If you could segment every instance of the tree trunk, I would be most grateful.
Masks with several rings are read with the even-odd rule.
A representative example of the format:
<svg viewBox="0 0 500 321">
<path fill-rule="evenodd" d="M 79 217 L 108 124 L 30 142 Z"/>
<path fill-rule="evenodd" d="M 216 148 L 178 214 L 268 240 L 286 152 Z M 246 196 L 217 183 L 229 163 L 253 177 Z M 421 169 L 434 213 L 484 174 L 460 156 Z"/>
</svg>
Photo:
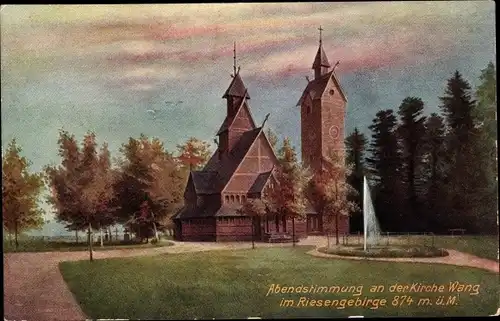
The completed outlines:
<svg viewBox="0 0 500 321">
<path fill-rule="evenodd" d="M 109 237 L 109 243 L 112 243 L 112 235 L 111 226 L 108 227 L 108 232 L 107 230 Z"/>
<path fill-rule="evenodd" d="M 104 246 L 103 241 L 103 229 L 99 223 L 100 238 L 100 246 L 102 247 Z"/>
<path fill-rule="evenodd" d="M 330 237 L 329 233 L 329 229 L 328 228 L 326 232 L 327 238 L 327 248 L 330 248 L 330 239 L 329 235 Z"/>
<path fill-rule="evenodd" d="M 11 246 L 13 245 L 13 241 L 12 234 L 13 233 L 9 232 L 9 242 Z"/>
<path fill-rule="evenodd" d="M 76 243 L 78 244 L 79 243 L 78 230 L 75 230 Z"/>
<path fill-rule="evenodd" d="M 153 224 L 155 235 L 156 241 L 159 241 L 157 228 L 156 227 L 156 223 L 154 219 L 154 215 L 152 211 L 151 213 L 153 218 Z"/>
<path fill-rule="evenodd" d="M 17 221 L 16 219 L 14 223 L 15 231 L 14 229 L 15 239 L 15 249 L 17 250 L 19 245 L 18 240 L 18 226 Z"/>
<path fill-rule="evenodd" d="M 256 217 L 252 216 L 252 249 L 255 249 L 255 218 Z"/>
<path fill-rule="evenodd" d="M 88 225 L 88 231 L 89 249 L 89 253 L 90 261 L 93 261 L 93 243 L 92 228 L 90 222 Z"/>
<path fill-rule="evenodd" d="M 294 248 L 296 246 L 295 237 L 295 218 L 296 217 L 292 216 L 292 236 L 293 244 Z"/>
<path fill-rule="evenodd" d="M 336 224 L 335 222 L 336 226 L 336 245 L 339 245 L 339 219 L 338 215 L 340 214 L 336 213 L 335 218 Z"/>
</svg>

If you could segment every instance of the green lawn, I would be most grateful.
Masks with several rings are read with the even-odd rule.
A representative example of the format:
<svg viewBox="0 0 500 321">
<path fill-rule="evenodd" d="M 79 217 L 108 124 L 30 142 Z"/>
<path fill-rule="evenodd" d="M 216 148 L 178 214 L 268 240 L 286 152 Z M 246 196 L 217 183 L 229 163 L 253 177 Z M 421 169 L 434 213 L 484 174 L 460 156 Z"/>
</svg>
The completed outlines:
<svg viewBox="0 0 500 321">
<path fill-rule="evenodd" d="M 19 246 L 16 250 L 15 245 L 6 240 L 3 243 L 3 249 L 5 253 L 12 252 L 38 252 L 61 251 L 88 251 L 88 245 L 82 242 L 76 243 L 77 242 L 57 241 L 49 241 L 38 239 L 23 239 L 19 241 Z M 101 251 L 117 249 L 140 248 L 146 248 L 172 245 L 172 243 L 165 240 L 163 240 L 156 244 L 145 243 L 139 244 L 114 242 L 105 242 L 103 247 L 100 246 L 100 242 L 96 242 L 92 248 L 96 251 Z"/>
<path fill-rule="evenodd" d="M 434 246 L 444 248 L 453 249 L 485 258 L 498 261 L 498 245 L 499 241 L 498 236 L 482 235 L 462 235 L 450 236 L 434 235 L 436 236 L 428 235 L 424 236 L 420 235 L 400 236 L 390 236 L 389 239 L 383 234 L 380 241 L 383 244 L 393 244 L 408 245 L 419 245 Z M 362 237 L 351 235 L 348 240 L 348 244 L 362 244 Z"/>
<path fill-rule="evenodd" d="M 352 315 L 376 316 L 445 316 L 486 315 L 493 314 L 498 306 L 498 274 L 477 269 L 442 265 L 395 263 L 367 261 L 337 260 L 313 257 L 305 253 L 310 247 L 258 248 L 254 250 L 216 251 L 163 255 L 157 256 L 60 263 L 60 268 L 64 278 L 89 318 L 164 319 L 179 319 L 244 318 L 255 316 L 266 318 L 323 317 L 344 317 Z M 330 300 L 376 298 L 387 299 L 387 306 L 376 309 L 346 306 L 343 310 L 336 307 L 280 307 L 281 298 L 293 299 L 295 306 L 301 297 Z M 283 286 L 335 286 L 363 286 L 362 296 L 354 296 L 348 293 L 310 294 L 291 293 L 266 295 L 272 284 Z M 412 303 L 396 307 L 391 305 L 395 294 L 388 292 L 389 285 L 397 284 L 411 284 L 417 282 L 429 284 L 445 285 L 445 293 L 411 293 Z M 463 293 L 456 295 L 455 305 L 443 306 L 417 306 L 419 299 L 429 298 L 433 304 L 439 296 L 454 297 L 448 290 L 449 282 L 456 281 L 479 285 L 478 295 Z M 384 293 L 370 293 L 368 288 L 373 285 L 385 285 Z"/>
</svg>

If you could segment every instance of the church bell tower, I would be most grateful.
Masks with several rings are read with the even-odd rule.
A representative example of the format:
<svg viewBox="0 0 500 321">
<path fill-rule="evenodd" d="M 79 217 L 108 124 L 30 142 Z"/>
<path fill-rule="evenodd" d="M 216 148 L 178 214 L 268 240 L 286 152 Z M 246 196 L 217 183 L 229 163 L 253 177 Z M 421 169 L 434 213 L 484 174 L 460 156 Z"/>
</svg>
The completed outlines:
<svg viewBox="0 0 500 321">
<path fill-rule="evenodd" d="M 297 105 L 301 107 L 301 148 L 302 162 L 311 167 L 312 170 L 316 172 L 322 168 L 322 159 L 331 156 L 333 152 L 345 159 L 344 135 L 345 123 L 345 115 L 347 99 L 345 94 L 335 73 L 335 69 L 339 62 L 332 69 L 325 52 L 323 48 L 322 35 L 323 30 L 320 26 L 319 46 L 312 67 L 314 71 L 314 79 L 309 81 Z"/>
</svg>

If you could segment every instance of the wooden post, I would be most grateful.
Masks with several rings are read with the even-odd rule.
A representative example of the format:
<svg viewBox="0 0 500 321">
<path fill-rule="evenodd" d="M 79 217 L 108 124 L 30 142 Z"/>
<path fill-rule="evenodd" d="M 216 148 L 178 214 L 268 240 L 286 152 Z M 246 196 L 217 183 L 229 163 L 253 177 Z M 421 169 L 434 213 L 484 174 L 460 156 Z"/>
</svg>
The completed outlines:
<svg viewBox="0 0 500 321">
<path fill-rule="evenodd" d="M 360 245 L 361 244 L 360 241 L 360 231 L 358 231 L 358 236 L 357 240 L 358 240 L 357 244 Z"/>
<path fill-rule="evenodd" d="M 89 249 L 90 261 L 93 261 L 93 245 L 92 228 L 90 222 L 88 225 L 88 231 Z"/>
<path fill-rule="evenodd" d="M 389 232 L 386 232 L 387 246 L 389 245 Z"/>
<path fill-rule="evenodd" d="M 115 236 L 116 236 L 115 240 L 118 241 L 118 229 L 116 226 L 115 231 Z"/>
</svg>

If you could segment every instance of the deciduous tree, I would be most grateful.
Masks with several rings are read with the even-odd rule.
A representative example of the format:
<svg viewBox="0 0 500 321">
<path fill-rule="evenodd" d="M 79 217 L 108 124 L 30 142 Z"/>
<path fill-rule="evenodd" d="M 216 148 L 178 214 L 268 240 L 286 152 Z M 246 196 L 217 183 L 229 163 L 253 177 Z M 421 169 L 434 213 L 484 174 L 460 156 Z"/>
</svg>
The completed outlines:
<svg viewBox="0 0 500 321">
<path fill-rule="evenodd" d="M 43 214 L 38 204 L 38 199 L 43 188 L 43 182 L 42 175 L 38 173 L 31 173 L 29 170 L 29 161 L 21 155 L 22 150 L 13 139 L 10 143 L 6 152 L 2 157 L 2 208 L 3 228 L 9 233 L 14 233 L 16 249 L 19 245 L 18 240 L 18 235 L 22 231 L 42 226 L 44 222 L 43 218 Z"/>
<path fill-rule="evenodd" d="M 211 148 L 210 144 L 206 142 L 193 137 L 191 137 L 182 145 L 177 145 L 178 153 L 177 158 L 183 166 L 191 170 L 199 170 L 205 165 L 209 158 L 211 154 Z"/>
<path fill-rule="evenodd" d="M 265 204 L 261 199 L 255 198 L 249 198 L 244 202 L 242 207 L 237 210 L 239 214 L 240 213 L 251 217 L 252 225 L 252 248 L 255 249 L 255 240 L 256 228 L 258 227 L 256 223 L 260 220 L 258 219 L 265 217 L 267 214 L 267 208 Z"/>
</svg>

